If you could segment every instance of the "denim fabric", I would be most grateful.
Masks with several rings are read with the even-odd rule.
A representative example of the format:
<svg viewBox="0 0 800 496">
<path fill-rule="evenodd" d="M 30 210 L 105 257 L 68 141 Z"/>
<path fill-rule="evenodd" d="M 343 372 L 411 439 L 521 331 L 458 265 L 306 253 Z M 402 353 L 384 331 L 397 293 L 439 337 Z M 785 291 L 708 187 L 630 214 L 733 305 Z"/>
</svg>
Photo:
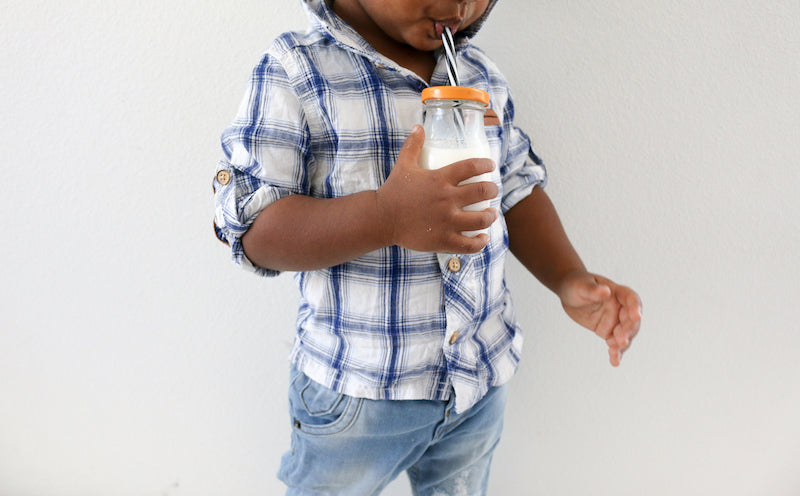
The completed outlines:
<svg viewBox="0 0 800 496">
<path fill-rule="evenodd" d="M 501 435 L 507 391 L 507 386 L 494 387 L 473 407 L 458 415 L 454 407 L 454 395 L 448 400 L 373 400 L 352 397 L 327 389 L 293 368 L 289 392 L 290 411 L 293 432 L 291 449 L 283 455 L 279 477 L 288 487 L 287 496 L 367 496 L 380 494 L 381 490 L 402 472 L 407 472 L 415 496 L 485 496 L 492 455 Z"/>
</svg>

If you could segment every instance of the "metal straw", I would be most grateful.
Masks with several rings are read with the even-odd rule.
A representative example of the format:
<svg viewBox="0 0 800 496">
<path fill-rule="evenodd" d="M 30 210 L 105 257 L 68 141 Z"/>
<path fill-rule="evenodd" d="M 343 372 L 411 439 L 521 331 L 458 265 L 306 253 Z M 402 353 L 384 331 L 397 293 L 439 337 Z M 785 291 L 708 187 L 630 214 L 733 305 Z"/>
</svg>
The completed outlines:
<svg viewBox="0 0 800 496">
<path fill-rule="evenodd" d="M 445 27 L 442 33 L 442 38 L 445 54 L 447 70 L 449 82 L 450 86 L 460 86 L 458 71 L 457 60 L 454 39 L 450 27 Z M 456 107 L 455 114 L 457 133 L 462 142 L 465 138 L 465 133 L 462 112 Z"/>
<path fill-rule="evenodd" d="M 449 27 L 445 27 L 442 33 L 442 40 L 444 45 L 449 83 L 452 86 L 460 86 L 458 71 L 457 60 L 453 35 Z"/>
</svg>

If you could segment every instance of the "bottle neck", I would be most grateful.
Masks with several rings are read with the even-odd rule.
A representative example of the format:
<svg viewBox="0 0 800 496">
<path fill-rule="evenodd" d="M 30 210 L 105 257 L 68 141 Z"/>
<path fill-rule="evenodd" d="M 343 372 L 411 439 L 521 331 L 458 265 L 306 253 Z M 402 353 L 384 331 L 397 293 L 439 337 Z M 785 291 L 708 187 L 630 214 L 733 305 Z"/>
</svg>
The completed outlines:
<svg viewBox="0 0 800 496">
<path fill-rule="evenodd" d="M 430 99 L 424 103 L 423 124 L 426 136 L 426 142 L 434 146 L 451 148 L 455 147 L 478 146 L 486 141 L 484 126 L 484 120 L 485 106 L 481 103 L 470 100 Z"/>
</svg>

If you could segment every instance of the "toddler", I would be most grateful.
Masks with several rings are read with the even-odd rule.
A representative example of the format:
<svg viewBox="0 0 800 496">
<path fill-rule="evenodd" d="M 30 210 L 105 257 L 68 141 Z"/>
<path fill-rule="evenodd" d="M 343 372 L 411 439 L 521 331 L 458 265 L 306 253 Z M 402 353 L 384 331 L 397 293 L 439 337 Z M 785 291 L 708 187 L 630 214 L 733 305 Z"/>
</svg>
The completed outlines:
<svg viewBox="0 0 800 496">
<path fill-rule="evenodd" d="M 485 495 L 492 455 L 501 435 L 507 387 L 520 361 L 522 337 L 504 278 L 505 257 L 509 251 L 542 283 L 558 296 L 568 316 L 606 341 L 611 364 L 617 366 L 640 326 L 642 302 L 633 290 L 587 271 L 569 241 L 545 191 L 546 169 L 523 132 L 514 125 L 515 110 L 506 81 L 496 65 L 471 42 L 497 0 L 301 0 L 312 22 L 309 31 L 278 36 L 255 69 L 236 118 L 221 138 L 224 154 L 215 179 L 215 226 L 218 237 L 230 245 L 235 262 L 266 277 L 293 271 L 300 293 L 289 393 L 292 442 L 282 459 L 279 475 L 291 495 L 376 495 L 400 473 L 407 472 L 414 495 Z M 492 159 L 467 159 L 431 172 L 418 166 L 424 133 L 421 127 L 420 93 L 427 87 L 448 84 L 441 35 L 447 27 L 455 34 L 461 84 L 488 92 L 491 101 L 485 121 Z M 464 179 L 490 172 L 494 181 L 459 185 Z M 490 209 L 466 212 L 462 207 L 489 199 Z M 489 228 L 489 233 L 470 237 L 461 233 Z"/>
</svg>

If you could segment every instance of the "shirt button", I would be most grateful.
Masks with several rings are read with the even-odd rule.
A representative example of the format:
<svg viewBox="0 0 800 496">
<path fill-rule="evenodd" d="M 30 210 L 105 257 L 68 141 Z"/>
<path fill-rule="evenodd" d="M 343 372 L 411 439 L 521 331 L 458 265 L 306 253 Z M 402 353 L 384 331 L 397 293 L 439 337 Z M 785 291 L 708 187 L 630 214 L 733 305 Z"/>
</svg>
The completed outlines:
<svg viewBox="0 0 800 496">
<path fill-rule="evenodd" d="M 449 340 L 449 344 L 452 345 L 454 345 L 457 341 L 459 337 L 459 333 L 458 331 L 454 331 Z"/>
<path fill-rule="evenodd" d="M 218 182 L 222 185 L 226 185 L 230 182 L 231 176 L 230 172 L 226 170 L 221 170 L 217 173 L 216 177 Z"/>
<path fill-rule="evenodd" d="M 452 272 L 456 272 L 460 271 L 462 265 L 460 259 L 456 257 L 454 257 L 449 259 L 448 264 L 448 269 Z"/>
</svg>

